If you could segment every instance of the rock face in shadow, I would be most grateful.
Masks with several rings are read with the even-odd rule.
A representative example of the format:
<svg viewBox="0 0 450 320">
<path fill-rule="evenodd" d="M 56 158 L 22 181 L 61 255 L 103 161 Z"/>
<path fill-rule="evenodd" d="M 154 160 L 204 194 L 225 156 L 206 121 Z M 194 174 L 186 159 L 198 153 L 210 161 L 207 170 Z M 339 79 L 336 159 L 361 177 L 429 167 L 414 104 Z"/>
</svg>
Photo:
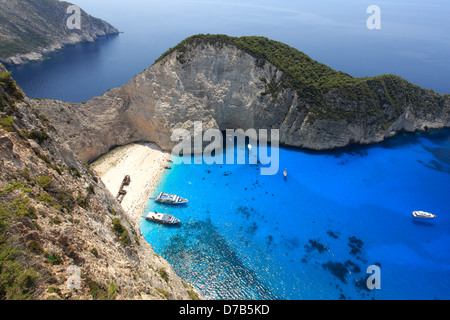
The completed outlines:
<svg viewBox="0 0 450 320">
<path fill-rule="evenodd" d="M 202 121 L 204 131 L 209 128 L 226 129 L 280 129 L 280 144 L 317 150 L 333 149 L 354 143 L 367 144 L 379 142 L 402 131 L 422 131 L 450 127 L 450 96 L 438 94 L 411 84 L 399 77 L 390 75 L 371 78 L 363 78 L 350 84 L 328 87 L 320 92 L 320 101 L 316 102 L 302 95 L 301 90 L 287 85 L 285 80 L 286 73 L 267 60 L 263 61 L 233 44 L 207 41 L 188 41 L 179 49 L 172 49 L 150 67 L 134 77 L 130 82 L 119 88 L 111 89 L 103 95 L 82 103 L 55 102 L 50 100 L 38 100 L 35 107 L 49 117 L 59 133 L 82 160 L 88 162 L 107 152 L 111 147 L 138 141 L 149 141 L 157 143 L 163 150 L 170 150 L 177 142 L 171 141 L 171 133 L 177 128 L 193 129 L 194 121 Z"/>
</svg>

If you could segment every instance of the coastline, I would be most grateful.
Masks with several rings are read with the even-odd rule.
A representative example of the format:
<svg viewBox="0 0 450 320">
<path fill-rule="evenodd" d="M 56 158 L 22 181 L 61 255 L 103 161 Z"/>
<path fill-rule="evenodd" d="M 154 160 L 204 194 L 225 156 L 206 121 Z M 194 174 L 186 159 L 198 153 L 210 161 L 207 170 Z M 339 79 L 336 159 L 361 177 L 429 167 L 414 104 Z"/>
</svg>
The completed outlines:
<svg viewBox="0 0 450 320">
<path fill-rule="evenodd" d="M 130 184 L 122 188 L 127 192 L 121 203 L 122 207 L 128 215 L 130 222 L 133 221 L 134 224 L 138 224 L 143 211 L 151 194 L 164 171 L 164 166 L 170 157 L 170 153 L 166 151 L 162 151 L 155 143 L 134 143 L 119 147 L 102 156 L 90 165 L 96 172 L 112 195 L 116 197 L 122 182 L 126 175 L 130 175 Z"/>
<path fill-rule="evenodd" d="M 37 48 L 33 51 L 26 53 L 20 53 L 4 58 L 0 58 L 0 63 L 4 64 L 7 67 L 19 66 L 34 62 L 40 62 L 50 58 L 51 54 L 61 51 L 68 47 L 73 46 L 84 43 L 93 43 L 99 40 L 106 38 L 110 36 L 114 36 L 118 35 L 124 32 L 116 32 L 101 34 L 96 34 L 94 38 L 90 39 L 69 41 L 59 41 L 51 44 L 45 47 L 41 47 Z"/>
</svg>

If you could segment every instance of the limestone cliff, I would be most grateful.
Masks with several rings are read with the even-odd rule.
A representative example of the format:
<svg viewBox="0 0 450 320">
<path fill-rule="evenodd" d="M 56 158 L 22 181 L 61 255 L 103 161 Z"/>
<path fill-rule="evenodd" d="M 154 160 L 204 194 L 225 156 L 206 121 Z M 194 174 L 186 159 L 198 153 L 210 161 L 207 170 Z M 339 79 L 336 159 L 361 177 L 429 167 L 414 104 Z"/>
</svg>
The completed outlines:
<svg viewBox="0 0 450 320">
<path fill-rule="evenodd" d="M 177 276 L 169 263 L 156 254 L 135 226 L 127 220 L 127 215 L 94 172 L 74 154 L 68 144 L 60 138 L 49 119 L 35 108 L 35 103 L 23 94 L 0 63 L 0 299 L 190 299 L 198 297 L 195 289 Z M 72 283 L 80 287 L 71 288 L 67 285 L 69 280 L 76 280 Z"/>
<path fill-rule="evenodd" d="M 379 142 L 402 131 L 421 131 L 450 127 L 450 96 L 423 89 L 397 76 L 387 75 L 369 78 L 355 78 L 316 62 L 302 53 L 284 44 L 260 37 L 249 37 L 235 38 L 224 36 L 197 35 L 189 38 L 167 52 L 151 66 L 122 87 L 110 90 L 102 96 L 77 104 L 47 100 L 38 100 L 35 107 L 48 116 L 59 133 L 81 159 L 88 162 L 107 152 L 111 147 L 137 141 L 149 141 L 157 143 L 163 149 L 170 150 L 175 143 L 170 140 L 172 130 L 176 128 L 193 129 L 193 121 L 202 121 L 204 130 L 209 128 L 228 129 L 280 129 L 280 142 L 286 145 L 319 150 L 342 147 L 352 143 L 366 144 Z"/>
<path fill-rule="evenodd" d="M 61 49 L 66 46 L 82 42 L 94 42 L 98 37 L 113 34 L 117 34 L 118 30 L 105 21 L 91 16 L 81 9 L 80 28 L 70 29 L 67 26 L 67 22 L 74 12 L 67 13 L 67 9 L 71 4 L 67 2 L 55 0 L 0 0 L 0 62 L 7 64 L 22 64 L 32 61 L 40 60 L 44 59 L 46 54 Z"/>
</svg>

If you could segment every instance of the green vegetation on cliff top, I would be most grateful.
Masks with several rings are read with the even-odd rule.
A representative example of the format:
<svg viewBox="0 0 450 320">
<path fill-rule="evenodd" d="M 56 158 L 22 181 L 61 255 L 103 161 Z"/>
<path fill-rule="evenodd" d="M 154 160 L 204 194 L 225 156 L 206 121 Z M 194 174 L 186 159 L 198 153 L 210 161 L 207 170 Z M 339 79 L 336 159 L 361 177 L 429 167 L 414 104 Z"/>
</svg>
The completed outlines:
<svg viewBox="0 0 450 320">
<path fill-rule="evenodd" d="M 217 46 L 232 45 L 257 59 L 257 65 L 263 68 L 267 61 L 283 72 L 283 76 L 279 84 L 283 87 L 295 89 L 304 104 L 309 103 L 315 111 L 316 118 L 348 118 L 354 110 L 334 112 L 327 101 L 334 100 L 329 96 L 337 96 L 347 102 L 356 102 L 364 108 L 358 111 L 368 112 L 373 115 L 381 115 L 385 105 L 393 106 L 396 116 L 400 115 L 404 106 L 411 105 L 421 108 L 426 105 L 423 96 L 432 96 L 438 106 L 443 106 L 445 97 L 435 93 L 431 90 L 424 89 L 407 81 L 399 76 L 390 74 L 371 77 L 355 78 L 346 73 L 334 70 L 327 66 L 314 60 L 304 53 L 286 44 L 263 37 L 257 36 L 232 37 L 225 35 L 198 34 L 187 38 L 163 54 L 155 62 L 160 61 L 173 52 L 178 52 L 177 60 L 181 63 L 187 62 L 185 55 L 189 49 L 200 44 L 208 43 Z M 275 100 L 279 90 L 273 83 L 266 84 L 266 90 L 264 94 L 271 93 Z"/>
<path fill-rule="evenodd" d="M 233 37 L 225 35 L 203 35 L 201 34 L 192 36 L 184 40 L 174 47 L 165 52 L 156 62 L 161 60 L 168 55 L 175 51 L 184 53 L 189 46 L 207 42 L 216 45 L 232 45 L 256 58 L 259 66 L 263 67 L 266 61 L 272 64 L 285 73 L 285 77 L 283 80 L 283 85 L 299 89 L 307 87 L 313 89 L 317 89 L 339 85 L 353 82 L 356 79 L 349 75 L 340 71 L 336 71 L 329 67 L 312 59 L 302 52 L 283 43 L 266 38 L 257 36 Z"/>
</svg>

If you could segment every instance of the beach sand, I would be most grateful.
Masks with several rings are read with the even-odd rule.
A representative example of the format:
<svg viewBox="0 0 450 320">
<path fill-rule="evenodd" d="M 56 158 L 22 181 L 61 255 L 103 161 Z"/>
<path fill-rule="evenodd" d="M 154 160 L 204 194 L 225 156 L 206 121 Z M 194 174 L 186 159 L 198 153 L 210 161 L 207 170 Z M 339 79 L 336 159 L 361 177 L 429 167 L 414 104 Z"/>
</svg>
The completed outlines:
<svg viewBox="0 0 450 320">
<path fill-rule="evenodd" d="M 128 215 L 130 222 L 137 224 L 152 192 L 154 187 L 164 170 L 164 165 L 168 164 L 167 159 L 170 159 L 170 153 L 163 151 L 154 143 L 135 143 L 119 147 L 104 155 L 91 164 L 91 168 L 97 173 L 113 196 L 116 197 L 122 182 L 125 176 L 129 175 L 131 181 L 129 185 L 122 187 L 127 192 L 122 201 L 121 205 Z"/>
</svg>

